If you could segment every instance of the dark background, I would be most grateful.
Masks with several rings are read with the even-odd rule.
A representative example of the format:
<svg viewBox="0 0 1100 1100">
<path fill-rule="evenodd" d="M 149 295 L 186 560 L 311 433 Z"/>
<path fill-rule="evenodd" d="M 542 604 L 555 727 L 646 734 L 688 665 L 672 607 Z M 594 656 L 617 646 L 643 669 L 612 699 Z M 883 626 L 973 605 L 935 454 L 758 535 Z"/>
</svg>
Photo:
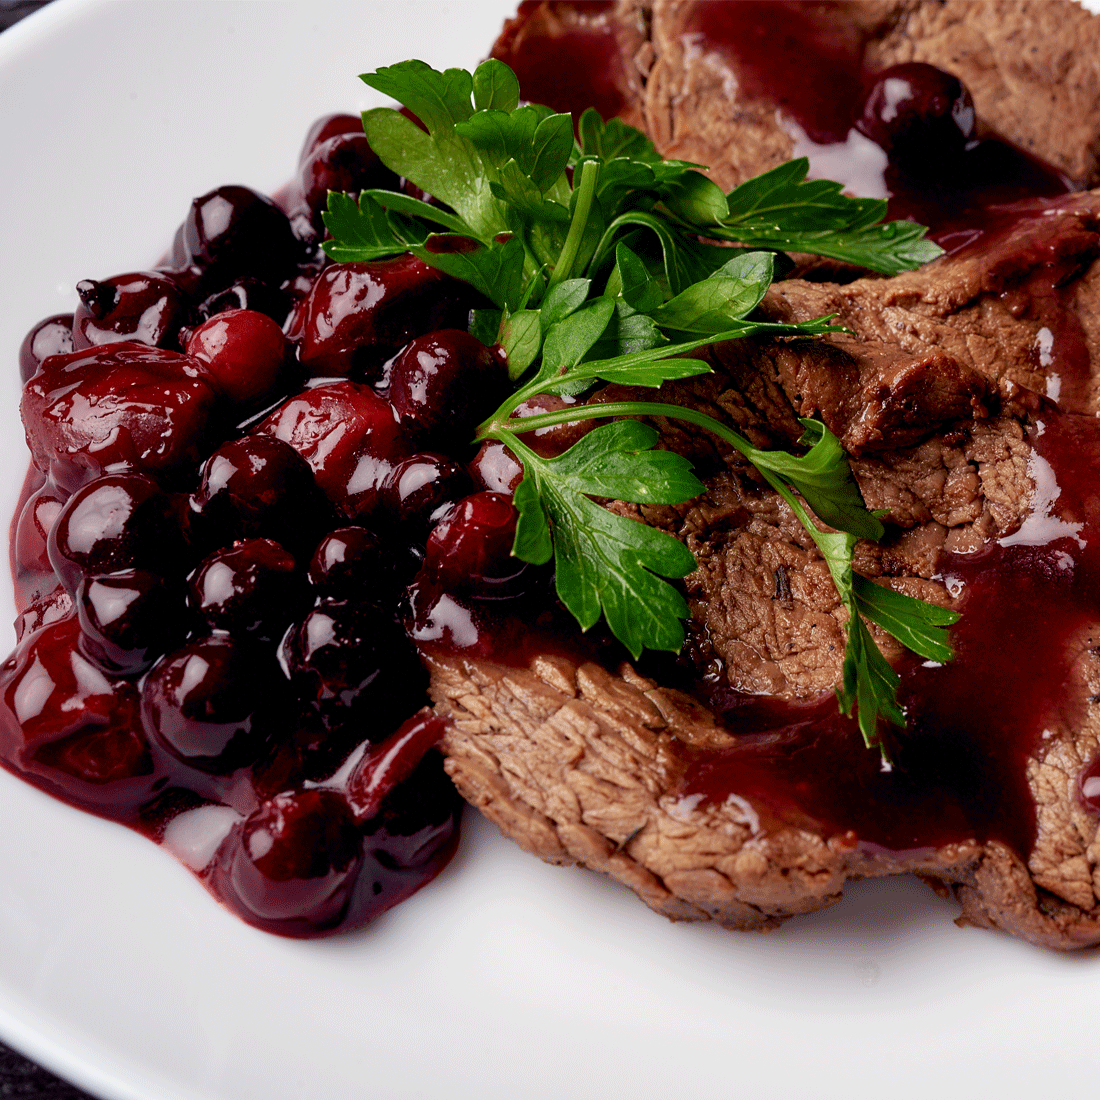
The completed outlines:
<svg viewBox="0 0 1100 1100">
<path fill-rule="evenodd" d="M 0 1098 L 14 1100 L 92 1100 L 87 1094 L 64 1082 L 0 1043 Z M 0 0 L 0 33 L 25 16 L 44 6 L 46 0 Z"/>
</svg>

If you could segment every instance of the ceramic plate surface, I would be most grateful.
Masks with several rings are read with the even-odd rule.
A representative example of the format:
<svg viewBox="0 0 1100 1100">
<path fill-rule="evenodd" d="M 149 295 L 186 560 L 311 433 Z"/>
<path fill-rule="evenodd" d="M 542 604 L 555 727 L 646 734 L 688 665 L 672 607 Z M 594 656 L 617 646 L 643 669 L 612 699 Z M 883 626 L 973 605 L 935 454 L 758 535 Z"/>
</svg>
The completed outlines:
<svg viewBox="0 0 1100 1100">
<path fill-rule="evenodd" d="M 106 1100 L 326 1100 L 430 1098 L 504 1100 L 753 1095 L 833 1097 L 987 1095 L 1013 1098 L 1034 1091 L 1095 1093 L 1095 1023 L 1100 1005 L 1100 957 L 1053 955 L 995 934 L 953 926 L 957 908 L 913 880 L 855 884 L 840 905 L 764 936 L 731 934 L 714 927 L 668 924 L 615 885 L 587 872 L 544 867 L 470 813 L 460 853 L 435 883 L 364 931 L 315 942 L 288 941 L 254 931 L 227 913 L 170 857 L 133 833 L 65 807 L 0 771 L 0 1037 Z M 0 451 L 0 514 L 11 515 L 24 468 L 16 352 L 23 333 L 42 316 L 74 307 L 76 281 L 148 266 L 159 258 L 194 196 L 228 181 L 273 191 L 291 176 L 305 131 L 315 116 L 377 103 L 355 74 L 412 55 L 441 67 L 477 63 L 512 3 L 113 3 L 60 0 L 0 37 Z M 1 619 L 15 615 L 6 582 Z"/>
</svg>

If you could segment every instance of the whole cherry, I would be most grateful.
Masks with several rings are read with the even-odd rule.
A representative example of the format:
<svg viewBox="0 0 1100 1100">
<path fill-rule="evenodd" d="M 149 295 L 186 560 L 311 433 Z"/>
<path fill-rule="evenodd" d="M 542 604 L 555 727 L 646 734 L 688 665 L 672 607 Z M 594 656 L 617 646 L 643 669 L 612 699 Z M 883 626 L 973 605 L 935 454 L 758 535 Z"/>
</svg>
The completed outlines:
<svg viewBox="0 0 1100 1100">
<path fill-rule="evenodd" d="M 350 891 L 362 859 L 362 836 L 345 797 L 335 789 L 315 788 L 279 794 L 263 803 L 245 821 L 226 858 L 230 901 L 236 900 L 245 918 L 292 933 L 303 925 L 314 930 L 335 924 L 348 904 Z"/>
<path fill-rule="evenodd" d="M 289 347 L 279 325 L 265 314 L 246 309 L 231 309 L 216 314 L 191 332 L 186 345 L 186 352 L 205 365 L 213 386 L 231 402 L 243 409 L 255 405 L 275 387 L 288 357 Z"/>
<path fill-rule="evenodd" d="M 886 151 L 892 161 L 904 170 L 924 174 L 943 172 L 943 160 L 958 157 L 975 135 L 975 107 L 969 91 L 955 76 L 925 62 L 908 62 L 893 66 L 878 74 L 865 98 L 862 111 L 856 123 L 857 128 Z"/>
<path fill-rule="evenodd" d="M 177 349 L 177 334 L 187 315 L 188 303 L 180 286 L 166 272 L 140 271 L 115 276 L 101 281 L 83 280 L 76 285 L 80 301 L 73 317 L 72 331 L 73 349 L 78 350 L 104 344 L 127 341 Z"/>
<path fill-rule="evenodd" d="M 505 359 L 463 330 L 445 329 L 414 338 L 394 359 L 390 371 L 390 400 L 400 423 L 437 447 L 446 450 L 469 441 L 478 422 L 494 410 L 503 396 L 508 381 Z"/>
<path fill-rule="evenodd" d="M 476 296 L 468 285 L 453 279 L 410 254 L 386 260 L 329 265 L 320 275 L 302 306 L 299 360 L 312 377 L 351 377 L 373 382 L 381 378 L 384 364 L 413 337 L 438 329 L 465 327 Z"/>
</svg>

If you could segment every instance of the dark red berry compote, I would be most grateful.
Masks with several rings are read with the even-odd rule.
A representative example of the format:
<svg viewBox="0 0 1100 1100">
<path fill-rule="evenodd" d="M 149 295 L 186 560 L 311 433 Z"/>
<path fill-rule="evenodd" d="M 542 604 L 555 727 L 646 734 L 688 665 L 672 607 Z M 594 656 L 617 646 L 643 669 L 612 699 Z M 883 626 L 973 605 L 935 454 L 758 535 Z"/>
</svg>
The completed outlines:
<svg viewBox="0 0 1100 1100">
<path fill-rule="evenodd" d="M 76 313 L 49 317 L 33 328 L 20 349 L 23 418 L 32 461 L 11 535 L 19 644 L 0 670 L 0 757 L 5 767 L 75 806 L 125 824 L 168 848 L 232 910 L 257 927 L 290 936 L 312 936 L 359 925 L 413 893 L 444 867 L 456 845 L 460 801 L 434 748 L 443 726 L 428 708 L 427 677 L 407 628 L 408 588 L 424 563 L 433 529 L 455 510 L 477 511 L 477 485 L 467 469 L 473 427 L 495 404 L 507 379 L 504 360 L 465 332 L 476 297 L 468 287 L 411 257 L 357 264 L 330 264 L 319 247 L 326 191 L 399 185 L 366 145 L 357 116 L 322 118 L 308 135 L 298 174 L 278 203 L 242 185 L 223 186 L 195 200 L 161 266 L 79 283 Z M 462 543 L 461 523 L 452 522 L 450 539 Z"/>
</svg>

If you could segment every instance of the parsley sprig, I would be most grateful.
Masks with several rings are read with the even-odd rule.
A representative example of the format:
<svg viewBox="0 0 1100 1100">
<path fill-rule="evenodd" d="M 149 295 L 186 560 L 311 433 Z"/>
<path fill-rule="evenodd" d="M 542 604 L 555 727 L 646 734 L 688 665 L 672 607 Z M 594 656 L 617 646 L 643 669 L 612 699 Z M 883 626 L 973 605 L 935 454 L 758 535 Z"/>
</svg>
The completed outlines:
<svg viewBox="0 0 1100 1100">
<path fill-rule="evenodd" d="M 408 252 L 475 287 L 494 307 L 475 314 L 471 331 L 506 350 L 514 391 L 476 434 L 505 443 L 523 463 L 524 477 L 514 494 L 519 516 L 513 554 L 534 564 L 554 560 L 557 594 L 585 630 L 602 618 L 636 659 L 645 649 L 679 650 L 690 609 L 676 583 L 696 568 L 692 553 L 672 535 L 617 515 L 597 502 L 602 498 L 654 505 L 685 503 L 705 490 L 681 455 L 656 449 L 657 431 L 635 419 L 609 419 L 555 459 L 543 458 L 520 437 L 538 428 L 589 418 L 673 417 L 712 433 L 742 455 L 786 501 L 825 560 L 850 621 L 838 699 L 844 713 L 855 712 L 866 743 L 876 743 L 879 719 L 905 725 L 897 699 L 898 676 L 873 643 L 866 619 L 929 660 L 945 661 L 952 655 L 946 629 L 956 615 L 874 584 L 852 570 L 855 541 L 882 538 L 882 524 L 866 507 L 839 440 L 818 421 L 803 420 L 805 454 L 759 450 L 736 431 L 698 410 L 648 400 L 576 404 L 559 411 L 518 419 L 512 415 L 520 404 L 543 393 L 577 397 L 602 382 L 652 388 L 711 370 L 694 352 L 713 343 L 755 335 L 798 340 L 837 330 L 826 316 L 800 324 L 772 324 L 751 316 L 774 278 L 777 254 L 787 250 L 821 255 L 891 275 L 941 254 L 919 225 L 883 222 L 885 202 L 847 197 L 833 181 L 806 181 L 807 161 L 791 161 L 725 194 L 692 163 L 664 160 L 640 131 L 587 110 L 574 131 L 571 116 L 520 101 L 517 78 L 505 64 L 491 59 L 474 70 L 438 71 L 412 60 L 362 75 L 365 83 L 402 103 L 415 118 L 386 107 L 363 112 L 365 136 L 386 166 L 435 198 L 434 204 L 383 189 L 329 196 L 324 249 L 336 261 L 364 261 Z"/>
</svg>

